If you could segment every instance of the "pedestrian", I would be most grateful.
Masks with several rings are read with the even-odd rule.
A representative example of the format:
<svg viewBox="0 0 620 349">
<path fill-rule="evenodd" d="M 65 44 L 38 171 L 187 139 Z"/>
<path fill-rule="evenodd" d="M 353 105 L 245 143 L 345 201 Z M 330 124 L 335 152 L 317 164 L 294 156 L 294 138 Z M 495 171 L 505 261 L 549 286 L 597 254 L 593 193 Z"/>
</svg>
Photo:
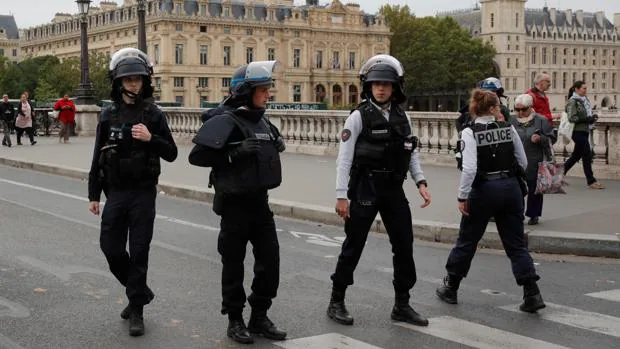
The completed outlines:
<svg viewBox="0 0 620 349">
<path fill-rule="evenodd" d="M 528 188 L 527 199 L 527 207 L 525 214 L 529 219 L 527 225 L 537 225 L 542 214 L 543 200 L 543 193 L 536 194 L 538 171 L 538 164 L 546 159 L 549 161 L 552 156 L 552 144 L 556 142 L 556 137 L 552 127 L 545 116 L 544 116 L 533 111 L 533 97 L 529 94 L 524 94 L 519 96 L 515 100 L 515 110 L 517 113 L 517 118 L 513 118 L 511 122 L 516 131 L 523 145 L 527 161 L 527 166 L 525 173 Z"/>
<path fill-rule="evenodd" d="M 435 291 L 440 299 L 451 304 L 457 304 L 457 293 L 461 280 L 467 275 L 479 241 L 482 237 L 491 216 L 495 217 L 497 227 L 504 249 L 512 264 L 512 270 L 517 283 L 524 288 L 523 302 L 519 309 L 526 312 L 534 312 L 545 307 L 537 282 L 539 278 L 534 267 L 533 261 L 526 247 L 523 223 L 523 190 L 519 185 L 517 176 L 527 168 L 527 161 L 523 146 L 515 129 L 508 122 L 496 121 L 501 115 L 499 98 L 493 92 L 476 89 L 471 92 L 470 112 L 474 119 L 474 124 L 463 131 L 463 168 L 457 200 L 462 217 L 458 239 L 450 254 L 446 265 L 447 275 L 444 279 L 444 284 Z"/>
<path fill-rule="evenodd" d="M 276 127 L 270 123 L 264 115 L 274 81 L 272 75 L 276 61 L 258 61 L 241 66 L 233 73 L 232 80 L 234 87 L 231 97 L 226 100 L 227 109 L 222 109 L 222 114 L 212 117 L 203 124 L 194 140 L 195 146 L 189 156 L 189 162 L 193 165 L 212 168 L 211 180 L 215 190 L 213 209 L 221 218 L 218 248 L 222 262 L 222 314 L 228 316 L 227 336 L 239 343 L 253 343 L 253 334 L 258 334 L 273 340 L 285 340 L 287 333 L 274 325 L 267 315 L 279 285 L 280 264 L 279 245 L 273 215 L 268 202 L 268 190 L 278 187 L 281 182 L 281 166 L 279 153 L 285 150 L 284 142 Z M 247 300 L 252 309 L 247 328 L 242 315 L 246 300 L 243 284 L 244 276 L 244 261 L 248 242 L 252 243 L 255 262 L 252 291 Z"/>
<path fill-rule="evenodd" d="M 360 72 L 363 102 L 348 116 L 342 131 L 339 152 L 337 160 L 336 211 L 345 221 L 345 238 L 335 271 L 331 276 L 332 292 L 327 312 L 329 317 L 340 324 L 352 325 L 354 320 L 346 308 L 344 300 L 347 287 L 354 283 L 353 275 L 362 253 L 370 228 L 379 212 L 386 228 L 393 251 L 395 304 L 391 314 L 391 319 L 421 326 L 428 326 L 428 320 L 409 306 L 410 292 L 416 282 L 416 270 L 413 257 L 413 236 L 411 212 L 402 186 L 409 170 L 424 201 L 423 208 L 432 202 L 415 148 L 418 140 L 412 135 L 411 121 L 400 105 L 406 100 L 404 89 L 403 70 L 401 63 L 390 55 L 378 55 L 369 59 L 363 66 Z"/>
<path fill-rule="evenodd" d="M 20 102 L 18 108 L 18 114 L 16 118 L 15 122 L 17 145 L 22 145 L 21 138 L 24 132 L 28 135 L 31 145 L 34 145 L 38 142 L 34 140 L 33 121 L 35 114 L 34 110 L 26 92 L 21 95 Z"/>
<path fill-rule="evenodd" d="M 59 133 L 59 142 L 69 143 L 69 139 L 71 126 L 75 120 L 75 113 L 76 109 L 75 105 L 73 101 L 69 99 L 69 95 L 65 94 L 62 98 L 57 101 L 54 106 L 53 109 L 59 112 L 58 119 L 61 124 L 61 129 Z"/>
<path fill-rule="evenodd" d="M 592 166 L 593 158 L 593 154 L 589 140 L 590 132 L 590 125 L 594 124 L 598 118 L 593 112 L 592 106 L 587 96 L 587 84 L 583 81 L 576 81 L 569 90 L 567 103 L 565 108 L 569 121 L 574 124 L 572 139 L 575 144 L 573 152 L 570 157 L 564 164 L 564 176 L 580 160 L 581 160 L 588 187 L 595 189 L 605 189 L 604 185 L 597 181 L 594 176 Z"/>
<path fill-rule="evenodd" d="M 536 113 L 545 117 L 552 126 L 554 118 L 550 110 L 550 105 L 548 96 L 546 95 L 546 91 L 550 88 L 551 84 L 551 77 L 546 73 L 540 73 L 535 76 L 534 82 L 534 86 L 526 91 L 526 94 L 529 94 L 533 99 L 533 103 L 532 108 Z"/>
<path fill-rule="evenodd" d="M 147 285 L 147 273 L 150 244 L 152 239 L 155 215 L 156 187 L 161 168 L 160 158 L 172 163 L 177 158 L 177 149 L 164 115 L 158 107 L 151 102 L 153 90 L 151 84 L 152 64 L 148 56 L 134 48 L 126 48 L 118 51 L 111 57 L 109 75 L 112 82 L 111 98 L 113 103 L 102 111 L 97 129 L 93 158 L 89 175 L 88 192 L 91 212 L 98 216 L 100 212 L 100 198 L 102 189 L 107 198 L 102 214 L 100 238 L 100 246 L 109 264 L 111 272 L 125 288 L 130 303 L 121 313 L 122 319 L 129 319 L 129 335 L 134 336 L 144 335 L 143 308 L 153 300 L 154 294 Z M 125 250 L 129 238 L 129 253 Z"/>
<path fill-rule="evenodd" d="M 0 103 L 0 120 L 2 124 L 4 134 L 2 142 L 2 145 L 10 148 L 12 145 L 10 134 L 11 134 L 11 125 L 14 119 L 15 113 L 15 108 L 9 101 L 8 95 L 4 94 L 2 98 L 2 103 Z"/>
</svg>

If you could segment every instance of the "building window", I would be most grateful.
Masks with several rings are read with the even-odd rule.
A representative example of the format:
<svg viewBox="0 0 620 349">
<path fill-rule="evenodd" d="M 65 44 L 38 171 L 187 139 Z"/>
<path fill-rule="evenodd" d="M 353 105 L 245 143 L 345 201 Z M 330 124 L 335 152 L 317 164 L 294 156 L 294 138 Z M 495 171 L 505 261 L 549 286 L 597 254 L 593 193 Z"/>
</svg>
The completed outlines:
<svg viewBox="0 0 620 349">
<path fill-rule="evenodd" d="M 562 89 L 566 89 L 567 83 L 567 74 L 565 71 L 562 75 Z"/>
<path fill-rule="evenodd" d="M 253 35 L 253 29 L 249 28 L 247 29 L 246 30 L 246 35 L 251 36 Z"/>
<path fill-rule="evenodd" d="M 573 72 L 572 75 L 572 80 L 571 84 L 577 81 L 577 73 Z"/>
<path fill-rule="evenodd" d="M 223 11 L 223 16 L 225 17 L 229 17 L 230 15 L 230 9 L 229 7 L 225 7 Z"/>
<path fill-rule="evenodd" d="M 604 71 L 602 74 L 601 87 L 604 91 L 606 89 L 607 85 L 606 83 L 607 75 Z"/>
<path fill-rule="evenodd" d="M 316 66 L 314 66 L 318 69 L 322 69 L 323 67 L 323 52 L 322 50 L 318 50 L 316 53 L 316 63 L 315 61 Z"/>
<path fill-rule="evenodd" d="M 295 48 L 293 54 L 293 66 L 294 68 L 298 68 L 300 67 L 301 53 L 301 49 Z"/>
<path fill-rule="evenodd" d="M 159 63 L 159 57 L 160 53 L 159 46 L 160 45 L 156 44 L 154 46 L 154 63 L 157 64 Z"/>
<path fill-rule="evenodd" d="M 155 80 L 155 85 L 156 89 L 161 89 L 161 79 L 160 77 L 156 77 Z"/>
<path fill-rule="evenodd" d="M 557 83 L 557 72 L 553 72 L 552 75 L 552 88 L 555 89 L 556 89 Z"/>
<path fill-rule="evenodd" d="M 552 63 L 553 65 L 557 64 L 557 48 L 553 48 L 552 53 Z"/>
<path fill-rule="evenodd" d="M 517 78 L 514 78 L 513 81 L 513 90 L 517 90 Z"/>
<path fill-rule="evenodd" d="M 17 49 L 13 49 L 12 52 L 12 56 L 15 57 L 17 56 Z"/>
<path fill-rule="evenodd" d="M 200 32 L 202 33 L 206 33 L 207 31 L 207 26 L 200 26 Z"/>
<path fill-rule="evenodd" d="M 543 47 L 541 51 L 541 56 L 542 54 L 541 60 L 543 65 L 547 64 L 547 48 Z"/>
<path fill-rule="evenodd" d="M 582 81 L 584 81 L 585 83 L 586 79 L 586 73 L 582 73 Z"/>
<path fill-rule="evenodd" d="M 270 37 L 274 37 L 275 35 L 275 30 L 268 30 L 268 36 Z"/>
<path fill-rule="evenodd" d="M 208 103 L 208 96 L 202 96 L 201 94 L 200 99 L 200 107 L 203 108 L 207 105 L 205 104 Z"/>
<path fill-rule="evenodd" d="M 0 48 L 0 57 L 3 56 L 4 56 L 4 49 Z"/>
<path fill-rule="evenodd" d="M 204 5 L 200 5 L 199 15 L 200 14 L 202 16 L 206 16 L 207 14 L 207 6 L 203 4 Z"/>
<path fill-rule="evenodd" d="M 348 68 L 351 69 L 355 69 L 356 67 L 355 60 L 356 62 L 356 54 L 355 52 L 351 52 L 349 53 L 349 57 Z"/>
<path fill-rule="evenodd" d="M 268 55 L 267 60 L 275 60 L 275 48 L 268 48 Z"/>
<path fill-rule="evenodd" d="M 184 96 L 175 96 L 175 102 L 176 102 L 180 104 L 180 106 L 184 106 Z"/>
<path fill-rule="evenodd" d="M 333 52 L 332 65 L 332 69 L 340 69 L 340 66 L 339 51 L 335 51 Z"/>
<path fill-rule="evenodd" d="M 596 89 L 596 73 L 592 73 L 592 89 Z"/>
<path fill-rule="evenodd" d="M 516 58 L 515 61 L 515 68 L 518 69 L 519 69 L 520 63 L 519 58 Z"/>
<path fill-rule="evenodd" d="M 200 48 L 200 52 L 199 57 L 200 65 L 207 65 L 208 63 L 208 46 L 204 45 L 201 45 Z"/>
<path fill-rule="evenodd" d="M 493 28 L 494 28 L 494 13 L 491 13 L 490 18 L 490 27 Z"/>
<path fill-rule="evenodd" d="M 507 69 L 510 69 L 510 58 L 507 58 L 506 61 L 506 65 Z"/>
<path fill-rule="evenodd" d="M 231 78 L 222 78 L 222 86 L 223 88 L 227 88 L 231 86 Z"/>
<path fill-rule="evenodd" d="M 209 78 L 207 77 L 199 77 L 198 80 L 198 87 L 203 88 L 207 88 L 209 85 Z"/>
<path fill-rule="evenodd" d="M 174 77 L 173 80 L 174 85 L 173 86 L 177 88 L 181 88 L 184 87 L 184 77 Z"/>
<path fill-rule="evenodd" d="M 294 36 L 295 38 L 299 38 L 300 36 L 300 31 L 294 31 Z"/>
<path fill-rule="evenodd" d="M 518 28 L 519 28 L 519 13 L 516 13 L 515 20 L 515 27 Z"/>
<path fill-rule="evenodd" d="M 175 27 L 175 31 L 179 32 L 182 31 L 183 31 L 183 25 L 181 24 L 176 24 Z"/>
<path fill-rule="evenodd" d="M 250 47 L 249 47 L 247 48 L 246 49 L 246 63 L 248 64 L 251 62 L 253 62 L 254 54 L 254 48 Z"/>
<path fill-rule="evenodd" d="M 175 64 L 183 64 L 183 45 L 181 44 L 177 44 L 175 48 Z"/>
<path fill-rule="evenodd" d="M 293 102 L 301 102 L 301 85 L 293 85 Z"/>
<path fill-rule="evenodd" d="M 229 26 L 224 26 L 223 28 L 223 32 L 226 34 L 230 34 L 231 32 L 231 27 Z"/>
<path fill-rule="evenodd" d="M 617 77 L 616 73 L 612 73 L 612 79 L 611 83 L 612 87 L 611 87 L 614 91 L 616 88 L 616 81 Z"/>
<path fill-rule="evenodd" d="M 223 65 L 228 66 L 232 65 L 231 64 L 231 46 L 224 46 L 223 51 L 224 56 L 223 57 Z"/>
<path fill-rule="evenodd" d="M 535 76 L 536 78 L 536 72 L 532 72 L 531 75 L 531 85 L 534 86 Z"/>
<path fill-rule="evenodd" d="M 537 51 L 536 47 L 532 47 L 531 52 L 531 62 L 532 64 L 536 64 L 536 59 Z"/>
</svg>

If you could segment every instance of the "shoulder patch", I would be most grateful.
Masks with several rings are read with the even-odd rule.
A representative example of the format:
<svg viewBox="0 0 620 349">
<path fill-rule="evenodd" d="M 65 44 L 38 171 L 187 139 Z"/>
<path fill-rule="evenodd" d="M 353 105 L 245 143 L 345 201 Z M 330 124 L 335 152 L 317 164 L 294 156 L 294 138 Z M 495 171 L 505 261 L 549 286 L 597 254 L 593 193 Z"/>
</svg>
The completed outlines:
<svg viewBox="0 0 620 349">
<path fill-rule="evenodd" d="M 343 142 L 347 142 L 351 135 L 351 131 L 348 129 L 344 129 L 341 134 L 341 138 Z"/>
</svg>

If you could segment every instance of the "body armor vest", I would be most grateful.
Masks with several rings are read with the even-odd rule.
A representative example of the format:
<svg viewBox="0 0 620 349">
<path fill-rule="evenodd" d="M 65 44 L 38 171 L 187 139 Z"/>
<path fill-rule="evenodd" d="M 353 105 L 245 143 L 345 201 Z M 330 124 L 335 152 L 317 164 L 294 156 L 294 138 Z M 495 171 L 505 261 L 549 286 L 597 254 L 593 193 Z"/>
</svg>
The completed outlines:
<svg viewBox="0 0 620 349">
<path fill-rule="evenodd" d="M 155 153 L 148 150 L 148 143 L 133 139 L 131 132 L 132 127 L 139 123 L 144 124 L 153 135 L 152 122 L 154 116 L 152 110 L 153 106 L 145 104 L 136 110 L 138 112 L 133 115 L 128 109 L 121 110 L 116 104 L 111 107 L 109 121 L 109 136 L 106 144 L 102 149 L 100 161 L 104 176 L 111 185 L 118 187 L 129 187 L 139 185 L 156 185 L 161 171 L 160 157 Z"/>
<path fill-rule="evenodd" d="M 511 125 L 506 122 L 493 122 L 488 124 L 476 123 L 471 127 L 476 142 L 477 150 L 477 175 L 483 177 L 490 173 L 503 172 L 513 172 L 516 160 L 514 153 L 513 136 Z"/>
<path fill-rule="evenodd" d="M 215 167 L 212 172 L 213 178 L 213 182 L 216 192 L 227 194 L 242 194 L 253 193 L 271 189 L 278 187 L 281 183 L 282 179 L 280 157 L 275 142 L 277 136 L 270 126 L 264 118 L 255 123 L 242 117 L 238 117 L 231 112 L 229 114 L 243 135 L 243 139 L 255 137 L 260 140 L 261 146 L 260 150 L 257 154 L 238 158 L 222 166 Z"/>
<path fill-rule="evenodd" d="M 412 153 L 417 145 L 416 138 L 411 136 L 411 128 L 405 112 L 398 106 L 392 104 L 389 120 L 384 117 L 383 113 L 369 102 L 364 102 L 357 108 L 360 112 L 363 126 L 355 147 L 352 169 L 359 172 L 376 171 L 391 171 L 399 179 L 404 180 L 409 167 Z"/>
</svg>

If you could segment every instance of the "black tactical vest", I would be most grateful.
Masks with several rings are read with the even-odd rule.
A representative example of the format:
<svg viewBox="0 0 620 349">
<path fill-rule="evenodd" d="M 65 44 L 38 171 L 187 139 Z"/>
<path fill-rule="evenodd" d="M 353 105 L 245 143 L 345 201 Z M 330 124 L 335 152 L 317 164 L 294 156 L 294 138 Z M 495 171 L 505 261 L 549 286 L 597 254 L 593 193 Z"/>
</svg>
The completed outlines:
<svg viewBox="0 0 620 349">
<path fill-rule="evenodd" d="M 107 143 L 102 149 L 100 162 L 104 171 L 104 176 L 111 185 L 118 187 L 127 187 L 157 184 L 161 169 L 160 159 L 157 154 L 149 150 L 146 142 L 133 139 L 130 128 L 139 123 L 144 124 L 153 135 L 152 123 L 155 115 L 152 104 L 144 103 L 135 115 L 125 108 L 122 113 L 118 105 L 111 105 L 109 120 L 109 133 Z"/>
<path fill-rule="evenodd" d="M 234 160 L 224 165 L 214 168 L 212 172 L 213 176 L 213 182 L 216 192 L 224 194 L 243 194 L 254 193 L 275 188 L 281 184 L 282 178 L 280 156 L 275 144 L 276 134 L 264 118 L 255 123 L 250 121 L 245 118 L 236 116 L 231 111 L 228 115 L 232 118 L 243 135 L 244 139 L 254 137 L 259 139 L 261 144 L 260 150 L 256 155 L 241 157 Z"/>
<path fill-rule="evenodd" d="M 374 106 L 369 102 L 364 102 L 357 108 L 360 112 L 363 126 L 355 146 L 352 171 L 392 171 L 397 178 L 404 180 L 408 171 L 412 152 L 416 149 L 417 142 L 411 135 L 411 128 L 405 113 L 400 107 L 392 104 L 389 120 Z"/>
<path fill-rule="evenodd" d="M 480 123 L 476 123 L 471 127 L 476 142 L 477 150 L 477 174 L 483 177 L 488 174 L 500 171 L 514 171 L 515 160 L 513 141 L 513 136 L 510 123 L 497 121 L 486 124 Z"/>
</svg>

